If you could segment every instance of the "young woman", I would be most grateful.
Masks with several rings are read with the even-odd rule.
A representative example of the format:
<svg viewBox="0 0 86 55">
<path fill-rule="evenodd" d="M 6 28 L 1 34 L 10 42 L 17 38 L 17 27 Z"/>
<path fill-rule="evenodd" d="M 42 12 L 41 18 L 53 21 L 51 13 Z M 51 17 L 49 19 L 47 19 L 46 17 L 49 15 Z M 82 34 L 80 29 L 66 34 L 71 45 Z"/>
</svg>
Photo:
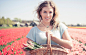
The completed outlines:
<svg viewBox="0 0 86 55">
<path fill-rule="evenodd" d="M 52 2 L 54 1 L 43 1 L 38 7 L 36 11 L 38 15 L 38 19 L 40 20 L 40 24 L 32 28 L 29 33 L 28 33 L 26 37 L 27 37 L 28 41 L 32 41 L 31 40 L 41 45 L 46 44 L 47 44 L 47 37 L 46 36 L 47 34 L 50 35 L 52 42 L 51 40 L 51 44 L 57 45 L 58 44 L 66 48 L 71 49 L 72 47 L 72 43 L 71 38 L 67 30 L 68 29 L 67 26 L 66 27 L 63 23 L 59 22 L 59 17 L 58 19 L 59 13 L 56 7 L 56 5 Z M 26 46 L 28 46 L 27 43 Z"/>
</svg>

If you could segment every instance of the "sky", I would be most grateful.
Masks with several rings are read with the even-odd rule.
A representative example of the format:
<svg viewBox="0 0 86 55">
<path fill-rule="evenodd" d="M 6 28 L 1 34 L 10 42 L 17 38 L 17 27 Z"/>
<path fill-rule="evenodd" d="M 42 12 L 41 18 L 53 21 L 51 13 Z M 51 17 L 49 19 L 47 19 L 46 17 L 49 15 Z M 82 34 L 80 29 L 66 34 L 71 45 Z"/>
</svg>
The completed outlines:
<svg viewBox="0 0 86 55">
<path fill-rule="evenodd" d="M 18 18 L 22 20 L 38 20 L 38 19 L 35 14 L 34 11 L 38 5 L 39 4 L 41 4 L 39 3 L 45 0 L 0 0 L 0 18 L 4 16 L 6 18 L 11 18 L 9 19 L 14 20 L 14 18 Z M 86 24 L 86 0 L 53 0 L 58 8 L 60 13 L 60 17 L 59 18 L 61 22 L 65 22 L 67 24 Z"/>
</svg>

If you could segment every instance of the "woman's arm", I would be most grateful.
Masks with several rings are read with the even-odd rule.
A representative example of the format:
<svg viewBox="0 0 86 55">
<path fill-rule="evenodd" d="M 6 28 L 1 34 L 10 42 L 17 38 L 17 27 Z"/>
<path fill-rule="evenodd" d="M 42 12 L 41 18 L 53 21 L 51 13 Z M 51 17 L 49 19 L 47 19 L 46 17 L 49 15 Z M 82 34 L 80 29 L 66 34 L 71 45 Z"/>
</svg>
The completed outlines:
<svg viewBox="0 0 86 55">
<path fill-rule="evenodd" d="M 60 45 L 69 49 L 71 49 L 73 45 L 72 46 L 72 41 L 70 36 L 67 30 L 65 30 L 62 36 L 63 39 L 58 39 L 58 38 L 53 36 L 52 34 L 51 37 L 52 40 Z"/>
</svg>

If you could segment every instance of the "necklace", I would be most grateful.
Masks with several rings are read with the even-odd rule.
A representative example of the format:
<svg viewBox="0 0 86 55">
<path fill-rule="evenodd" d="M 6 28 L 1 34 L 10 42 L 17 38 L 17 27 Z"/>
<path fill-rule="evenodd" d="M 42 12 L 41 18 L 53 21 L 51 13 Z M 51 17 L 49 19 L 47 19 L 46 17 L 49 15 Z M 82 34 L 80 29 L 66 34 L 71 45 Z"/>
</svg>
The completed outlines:
<svg viewBox="0 0 86 55">
<path fill-rule="evenodd" d="M 49 28 L 50 24 L 49 26 L 47 26 L 47 28 Z M 45 27 L 46 27 L 44 24 L 42 23 Z"/>
</svg>

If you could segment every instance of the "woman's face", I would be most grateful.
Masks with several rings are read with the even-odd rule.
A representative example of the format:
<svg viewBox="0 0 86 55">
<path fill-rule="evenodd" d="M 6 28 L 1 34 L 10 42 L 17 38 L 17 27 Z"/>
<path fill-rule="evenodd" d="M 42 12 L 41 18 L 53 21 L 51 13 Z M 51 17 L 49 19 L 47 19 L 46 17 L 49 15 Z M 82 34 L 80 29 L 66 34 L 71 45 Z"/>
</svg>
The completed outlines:
<svg viewBox="0 0 86 55">
<path fill-rule="evenodd" d="M 42 21 L 45 22 L 50 22 L 53 16 L 53 8 L 50 6 L 46 6 L 48 7 L 43 7 L 41 12 L 40 13 L 42 17 Z"/>
</svg>

